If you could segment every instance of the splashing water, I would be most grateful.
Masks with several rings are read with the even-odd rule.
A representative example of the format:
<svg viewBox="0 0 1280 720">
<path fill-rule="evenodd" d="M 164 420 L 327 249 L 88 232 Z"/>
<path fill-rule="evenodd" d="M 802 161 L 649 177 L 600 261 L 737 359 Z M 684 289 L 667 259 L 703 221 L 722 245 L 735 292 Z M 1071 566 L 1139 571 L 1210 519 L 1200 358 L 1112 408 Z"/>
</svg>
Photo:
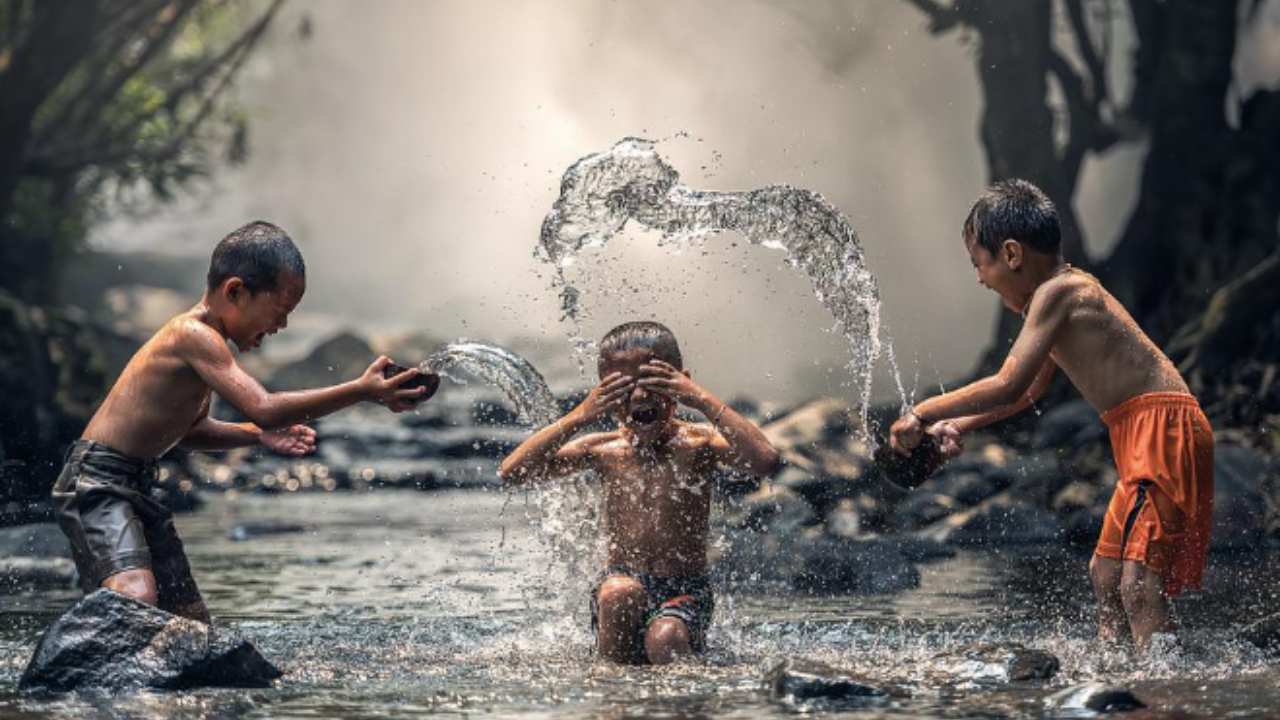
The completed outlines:
<svg viewBox="0 0 1280 720">
<path fill-rule="evenodd" d="M 593 473 L 587 472 L 550 482 L 530 486 L 528 497 L 536 508 L 535 518 L 541 542 L 547 549 L 551 559 L 548 569 L 560 575 L 555 585 L 570 587 L 578 592 L 562 592 L 556 596 L 566 603 L 577 602 L 587 591 L 586 584 L 602 564 L 598 483 Z M 555 422 L 561 415 L 556 398 L 540 372 L 525 358 L 502 347 L 474 342 L 460 342 L 451 344 L 431 355 L 419 367 L 425 372 L 435 372 L 455 382 L 464 383 L 471 377 L 500 389 L 516 409 L 519 422 L 533 428 L 540 428 Z"/>
<path fill-rule="evenodd" d="M 565 319 L 573 323 L 573 343 L 579 351 L 591 348 L 581 335 L 580 293 L 565 276 L 583 249 L 603 246 L 631 220 L 663 233 L 665 240 L 681 241 L 724 230 L 738 231 L 754 244 L 786 252 L 786 263 L 809 276 L 816 296 L 835 318 L 850 350 L 849 369 L 859 386 L 862 429 L 867 432 L 873 368 L 882 350 L 879 292 L 854 229 L 840 211 L 815 192 L 779 184 L 744 192 L 711 192 L 694 190 L 681 184 L 678 172 L 658 155 L 653 141 L 627 137 L 605 152 L 581 157 L 563 175 L 560 195 L 542 224 L 537 257 L 554 265 Z M 905 407 L 906 395 L 894 363 L 893 373 Z"/>
</svg>

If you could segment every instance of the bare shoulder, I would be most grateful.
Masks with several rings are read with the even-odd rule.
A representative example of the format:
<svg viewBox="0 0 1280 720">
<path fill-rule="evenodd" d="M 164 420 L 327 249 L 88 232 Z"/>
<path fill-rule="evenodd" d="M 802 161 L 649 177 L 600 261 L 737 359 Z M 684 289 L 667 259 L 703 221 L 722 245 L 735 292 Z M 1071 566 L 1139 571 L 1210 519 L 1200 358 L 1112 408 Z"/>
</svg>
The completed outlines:
<svg viewBox="0 0 1280 720">
<path fill-rule="evenodd" d="M 230 356 L 230 351 L 223 336 L 207 324 L 187 313 L 173 317 L 157 334 L 156 339 L 161 340 L 185 356 L 207 358 L 224 356 Z"/>
<path fill-rule="evenodd" d="M 564 450 L 592 454 L 605 454 L 628 450 L 630 446 L 618 431 L 602 432 L 588 433 L 577 437 L 564 445 Z"/>
<path fill-rule="evenodd" d="M 1105 301 L 1106 291 L 1095 277 L 1083 271 L 1074 271 L 1060 274 L 1045 281 L 1036 291 L 1032 301 L 1034 306 L 1028 309 L 1028 314 L 1035 311 L 1066 310 L 1078 307 L 1085 307 Z"/>
</svg>

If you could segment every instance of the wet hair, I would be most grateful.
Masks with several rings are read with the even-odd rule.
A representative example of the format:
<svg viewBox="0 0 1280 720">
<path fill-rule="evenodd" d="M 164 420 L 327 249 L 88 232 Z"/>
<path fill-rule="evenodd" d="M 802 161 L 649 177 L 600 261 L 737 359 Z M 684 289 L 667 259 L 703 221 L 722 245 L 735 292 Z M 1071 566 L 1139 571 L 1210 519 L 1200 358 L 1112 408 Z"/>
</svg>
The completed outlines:
<svg viewBox="0 0 1280 720">
<path fill-rule="evenodd" d="M 305 265 L 300 252 L 289 236 L 279 226 L 263 221 L 253 221 L 235 230 L 220 241 L 213 252 L 207 277 L 208 289 L 213 290 L 230 277 L 239 277 L 251 293 L 276 289 L 280 275 L 286 273 L 305 277 Z"/>
<path fill-rule="evenodd" d="M 682 356 L 676 339 L 671 330 L 661 323 L 650 321 L 635 321 L 622 324 L 610 330 L 600 341 L 598 367 L 603 372 L 609 355 L 637 349 L 647 350 L 656 358 L 666 362 L 678 369 L 683 369 Z"/>
<path fill-rule="evenodd" d="M 1032 183 L 1021 179 L 1010 179 L 995 183 L 984 192 L 973 205 L 964 223 L 963 232 L 965 238 L 973 237 L 976 243 L 994 255 L 998 253 L 1001 244 L 1006 239 L 1016 240 L 1041 253 L 1056 254 L 1060 251 L 1061 239 L 1058 215 L 1055 205 L 1046 194 Z"/>
</svg>

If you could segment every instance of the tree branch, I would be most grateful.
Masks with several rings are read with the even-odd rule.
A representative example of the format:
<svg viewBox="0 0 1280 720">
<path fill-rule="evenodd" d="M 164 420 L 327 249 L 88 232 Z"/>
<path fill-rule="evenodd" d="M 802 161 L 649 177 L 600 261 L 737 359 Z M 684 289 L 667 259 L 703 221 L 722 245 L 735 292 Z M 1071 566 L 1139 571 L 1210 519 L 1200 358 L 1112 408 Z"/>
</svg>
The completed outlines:
<svg viewBox="0 0 1280 720">
<path fill-rule="evenodd" d="M 963 18 L 959 9 L 954 5 L 944 5 L 934 0 L 906 0 L 911 4 L 915 6 L 930 19 L 929 30 L 931 34 L 942 34 L 963 22 Z"/>
</svg>

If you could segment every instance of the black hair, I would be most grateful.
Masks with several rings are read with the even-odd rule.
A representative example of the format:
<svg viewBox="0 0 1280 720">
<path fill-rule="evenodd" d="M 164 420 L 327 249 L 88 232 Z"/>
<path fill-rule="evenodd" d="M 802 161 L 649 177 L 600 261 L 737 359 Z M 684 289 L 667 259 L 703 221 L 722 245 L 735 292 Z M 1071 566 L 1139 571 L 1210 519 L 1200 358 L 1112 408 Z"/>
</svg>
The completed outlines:
<svg viewBox="0 0 1280 720">
<path fill-rule="evenodd" d="M 648 350 L 656 358 L 666 362 L 678 369 L 683 369 L 682 356 L 676 339 L 671 330 L 661 323 L 650 321 L 635 321 L 622 324 L 610 330 L 599 343 L 599 366 L 602 371 L 608 355 L 636 349 Z"/>
<path fill-rule="evenodd" d="M 964 223 L 963 232 L 965 238 L 973 237 L 976 243 L 995 255 L 1005 239 L 1012 239 L 1022 243 L 1039 252 L 1056 255 L 1060 251 L 1061 237 L 1058 215 L 1055 205 L 1045 193 L 1032 183 L 1021 179 L 1008 179 L 993 184 L 974 203 Z"/>
<path fill-rule="evenodd" d="M 282 273 L 291 273 L 305 278 L 305 265 L 300 252 L 289 236 L 279 226 L 263 221 L 253 221 L 235 230 L 220 241 L 213 252 L 207 277 L 208 289 L 214 290 L 229 277 L 239 277 L 251 293 L 274 290 Z"/>
</svg>

